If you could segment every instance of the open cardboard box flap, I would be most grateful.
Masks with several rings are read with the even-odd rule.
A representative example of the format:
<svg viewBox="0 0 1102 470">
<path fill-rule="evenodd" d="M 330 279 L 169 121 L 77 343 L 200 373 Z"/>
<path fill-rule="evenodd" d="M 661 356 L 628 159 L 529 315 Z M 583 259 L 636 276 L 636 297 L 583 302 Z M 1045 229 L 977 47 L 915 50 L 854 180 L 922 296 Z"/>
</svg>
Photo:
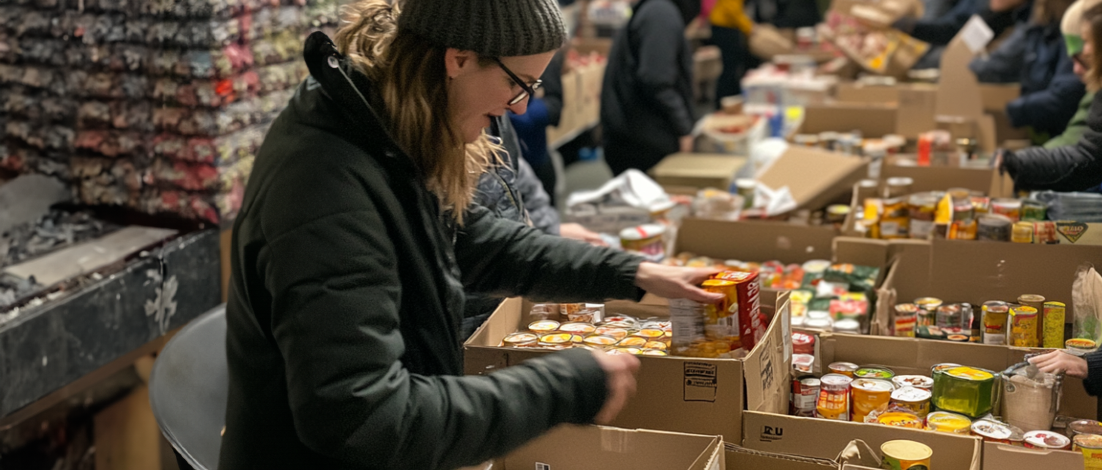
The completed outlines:
<svg viewBox="0 0 1102 470">
<path fill-rule="evenodd" d="M 1078 452 L 1062 451 L 1045 451 L 995 443 L 984 443 L 983 454 L 983 470 L 1025 470 L 1048 469 L 1073 470 L 1084 470 L 1084 455 Z"/>
<path fill-rule="evenodd" d="M 496 470 L 567 469 L 647 468 L 662 469 L 711 470 L 722 470 L 726 468 L 724 443 L 720 437 L 647 430 L 633 430 L 608 427 L 563 425 L 518 449 L 498 461 L 492 469 Z"/>
<path fill-rule="evenodd" d="M 785 263 L 801 263 L 815 259 L 830 259 L 833 240 L 837 233 L 832 227 L 796 225 L 780 222 L 756 221 L 721 221 L 686 217 L 682 222 L 674 248 L 674 255 L 687 252 L 722 260 L 761 261 L 778 260 Z"/>
<path fill-rule="evenodd" d="M 719 154 L 696 154 L 676 153 L 666 157 L 650 170 L 651 176 L 660 184 L 664 186 L 677 186 L 699 188 L 706 188 L 710 187 L 726 190 L 730 185 L 736 172 L 746 164 L 747 158 L 738 156 Z"/>
<path fill-rule="evenodd" d="M 758 469 L 781 470 L 839 470 L 838 462 L 828 459 L 808 457 L 799 455 L 761 451 L 726 443 L 726 462 L 731 469 Z"/>
<path fill-rule="evenodd" d="M 824 459 L 832 459 L 854 439 L 863 440 L 874 449 L 879 449 L 884 442 L 900 439 L 922 442 L 934 449 L 931 468 L 942 470 L 981 470 L 981 439 L 974 437 L 931 432 L 897 427 L 799 417 L 750 411 L 746 411 L 743 418 L 744 434 L 742 447 L 767 452 L 796 455 Z"/>
<path fill-rule="evenodd" d="M 810 148 L 791 146 L 775 162 L 760 173 L 757 178 L 759 182 L 774 190 L 787 186 L 799 208 L 817 210 L 836 200 L 847 200 L 854 184 L 868 175 L 868 159 L 861 158 Z"/>
<path fill-rule="evenodd" d="M 640 357 L 642 366 L 637 377 L 638 392 L 611 425 L 631 429 L 651 429 L 722 436 L 735 443 L 741 439 L 741 414 L 744 409 L 763 410 L 782 413 L 787 411 L 789 383 L 787 379 L 791 364 L 791 338 L 788 298 L 786 294 L 777 297 L 777 312 L 761 342 L 743 359 L 710 359 L 671 357 Z M 526 327 L 531 303 L 518 297 L 505 301 L 465 344 L 465 370 L 467 375 L 480 375 L 554 352 L 537 349 L 504 348 L 499 346 L 505 336 Z M 644 318 L 669 316 L 669 306 L 616 301 L 606 303 L 606 313 L 621 313 Z"/>
</svg>

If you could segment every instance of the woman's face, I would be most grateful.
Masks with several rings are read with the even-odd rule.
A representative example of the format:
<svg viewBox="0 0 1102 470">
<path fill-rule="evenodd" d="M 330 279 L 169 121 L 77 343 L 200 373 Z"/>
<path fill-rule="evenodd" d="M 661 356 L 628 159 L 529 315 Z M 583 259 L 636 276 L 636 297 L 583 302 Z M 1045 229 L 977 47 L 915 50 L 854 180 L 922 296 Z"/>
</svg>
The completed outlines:
<svg viewBox="0 0 1102 470">
<path fill-rule="evenodd" d="M 466 143 L 474 143 L 479 137 L 483 129 L 490 126 L 491 117 L 503 116 L 508 109 L 517 114 L 523 114 L 531 97 L 524 99 L 513 105 L 509 105 L 510 101 L 523 91 L 523 87 L 513 81 L 505 70 L 494 61 L 484 66 L 479 64 L 478 55 L 472 52 L 449 49 L 444 56 L 449 82 L 447 87 L 450 118 Z M 529 85 L 538 80 L 554 55 L 555 50 L 536 55 L 500 58 L 502 64 Z"/>
<path fill-rule="evenodd" d="M 1092 61 L 1094 51 L 1093 36 L 1089 22 L 1084 21 L 1081 25 L 1081 36 L 1084 41 L 1083 51 L 1076 56 L 1073 66 L 1074 71 L 1079 78 L 1084 78 L 1089 70 L 1093 66 Z"/>
</svg>

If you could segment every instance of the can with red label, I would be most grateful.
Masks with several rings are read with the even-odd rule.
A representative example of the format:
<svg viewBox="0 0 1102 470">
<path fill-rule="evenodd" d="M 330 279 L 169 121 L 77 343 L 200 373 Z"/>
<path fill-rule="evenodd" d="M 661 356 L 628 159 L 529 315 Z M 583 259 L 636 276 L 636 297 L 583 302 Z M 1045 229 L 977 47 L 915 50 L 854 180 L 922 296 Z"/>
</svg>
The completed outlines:
<svg viewBox="0 0 1102 470">
<path fill-rule="evenodd" d="M 730 271 L 726 271 L 715 276 L 716 278 L 734 282 L 737 295 L 730 299 L 727 305 L 732 314 L 737 313 L 738 330 L 741 347 L 750 352 L 762 339 L 768 326 L 760 310 L 760 296 L 761 286 L 758 272 L 751 273 Z"/>
<path fill-rule="evenodd" d="M 820 380 L 811 376 L 804 376 L 793 380 L 791 397 L 790 402 L 790 414 L 794 416 L 811 417 L 815 415 L 817 401 L 820 389 Z"/>
<path fill-rule="evenodd" d="M 814 336 L 799 332 L 792 332 L 793 352 L 796 354 L 803 354 L 814 355 L 815 336 Z"/>
</svg>

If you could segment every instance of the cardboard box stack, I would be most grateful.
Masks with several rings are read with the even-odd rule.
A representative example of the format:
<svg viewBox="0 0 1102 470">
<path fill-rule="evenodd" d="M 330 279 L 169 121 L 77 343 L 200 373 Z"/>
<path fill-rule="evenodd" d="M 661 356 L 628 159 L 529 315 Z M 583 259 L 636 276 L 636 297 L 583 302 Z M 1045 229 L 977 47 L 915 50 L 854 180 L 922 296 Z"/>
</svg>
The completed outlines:
<svg viewBox="0 0 1102 470">
<path fill-rule="evenodd" d="M 271 120 L 282 110 L 307 72 L 301 58 L 302 43 L 310 30 L 336 25 L 337 2 L 330 0 L 293 1 L 266 0 L 232 3 L 192 0 L 183 2 L 93 1 L 78 5 L 48 0 L 0 7 L 0 24 L 6 29 L 6 50 L 0 76 L 5 85 L 4 107 L 12 117 L 4 130 L 7 153 L 2 163 L 9 170 L 43 172 L 70 181 L 79 200 L 87 204 L 123 205 L 146 213 L 166 213 L 213 222 L 232 219 L 239 207 L 252 162 Z"/>
</svg>

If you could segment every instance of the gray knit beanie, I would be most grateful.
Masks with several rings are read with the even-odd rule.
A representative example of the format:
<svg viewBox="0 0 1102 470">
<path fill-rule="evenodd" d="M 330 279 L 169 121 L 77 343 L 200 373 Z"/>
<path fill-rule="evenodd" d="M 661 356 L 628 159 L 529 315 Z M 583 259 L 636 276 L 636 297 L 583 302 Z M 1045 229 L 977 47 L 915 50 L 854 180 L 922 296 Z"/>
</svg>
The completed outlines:
<svg viewBox="0 0 1102 470">
<path fill-rule="evenodd" d="M 398 18 L 398 28 L 413 32 L 442 47 L 473 51 L 483 56 L 496 57 L 522 56 L 543 53 L 560 48 L 566 42 L 566 33 L 558 3 L 554 0 L 405 0 L 400 3 L 401 12 Z"/>
</svg>

